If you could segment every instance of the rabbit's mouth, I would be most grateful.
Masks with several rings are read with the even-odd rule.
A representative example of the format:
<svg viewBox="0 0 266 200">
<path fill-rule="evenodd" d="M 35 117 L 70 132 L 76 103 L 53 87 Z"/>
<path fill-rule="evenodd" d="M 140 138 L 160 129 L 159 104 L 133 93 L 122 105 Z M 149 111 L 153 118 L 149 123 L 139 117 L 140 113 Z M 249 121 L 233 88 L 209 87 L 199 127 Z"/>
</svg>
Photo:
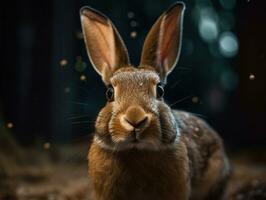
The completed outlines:
<svg viewBox="0 0 266 200">
<path fill-rule="evenodd" d="M 94 142 L 104 149 L 115 151 L 121 151 L 133 149 L 142 150 L 148 150 L 157 151 L 163 148 L 164 148 L 165 144 L 162 142 L 160 134 L 160 128 L 158 125 L 158 120 L 153 118 L 149 121 L 149 126 L 141 128 L 134 128 L 129 130 L 123 129 L 122 128 L 124 127 L 120 127 L 116 126 L 116 128 L 112 129 L 112 127 L 110 133 L 105 137 L 100 134 L 96 134 L 94 140 Z"/>
<path fill-rule="evenodd" d="M 133 129 L 133 131 L 129 131 L 131 132 L 127 133 L 127 136 L 123 137 L 112 136 L 112 140 L 116 143 L 120 143 L 131 144 L 131 143 L 136 144 L 142 142 L 143 139 L 141 133 L 142 135 L 143 130 L 137 129 Z"/>
<path fill-rule="evenodd" d="M 112 140 L 116 140 L 116 142 L 112 141 L 113 142 L 107 142 L 107 141 L 102 139 L 97 135 L 95 135 L 94 140 L 94 142 L 102 148 L 108 150 L 117 151 L 121 151 L 137 149 L 138 150 L 148 150 L 157 151 L 161 149 L 161 142 L 158 140 L 150 139 L 146 139 L 142 140 L 135 138 L 131 137 L 126 139 L 116 138 L 112 138 Z"/>
<path fill-rule="evenodd" d="M 152 138 L 148 139 L 141 140 L 134 138 L 136 139 L 131 138 L 131 139 L 124 140 L 119 142 L 114 142 L 110 140 L 106 140 L 102 138 L 98 135 L 95 135 L 94 138 L 94 143 L 99 146 L 103 149 L 114 152 L 124 151 L 137 150 L 154 151 L 158 151 L 162 150 L 175 148 L 175 143 L 179 142 L 178 141 L 178 140 L 170 144 L 166 144 L 162 143 L 160 140 L 150 139 Z"/>
</svg>

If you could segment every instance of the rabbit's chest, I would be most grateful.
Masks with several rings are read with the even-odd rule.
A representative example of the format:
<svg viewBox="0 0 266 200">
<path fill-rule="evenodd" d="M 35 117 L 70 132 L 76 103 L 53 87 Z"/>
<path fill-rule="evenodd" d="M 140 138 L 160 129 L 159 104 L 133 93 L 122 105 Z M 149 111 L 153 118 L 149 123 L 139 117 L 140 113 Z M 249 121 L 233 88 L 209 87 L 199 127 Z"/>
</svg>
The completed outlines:
<svg viewBox="0 0 266 200">
<path fill-rule="evenodd" d="M 130 200 L 133 199 L 153 200 L 166 199 L 172 200 L 183 199 L 187 199 L 189 191 L 189 183 L 186 171 L 188 166 L 186 161 L 179 158 L 170 152 L 165 155 L 160 152 L 155 153 L 145 152 L 133 152 L 123 155 L 108 155 L 95 147 L 92 146 L 89 156 L 89 175 L 93 185 L 95 194 L 97 198 L 102 200 L 109 199 L 107 200 L 117 199 L 115 200 L 126 199 Z"/>
</svg>

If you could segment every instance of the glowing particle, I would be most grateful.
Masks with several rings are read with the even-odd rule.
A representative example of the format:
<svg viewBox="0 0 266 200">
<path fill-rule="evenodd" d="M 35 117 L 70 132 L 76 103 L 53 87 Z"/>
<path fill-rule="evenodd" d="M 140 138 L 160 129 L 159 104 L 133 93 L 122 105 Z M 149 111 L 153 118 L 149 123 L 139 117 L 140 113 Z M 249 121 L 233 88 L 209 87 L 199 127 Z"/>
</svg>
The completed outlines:
<svg viewBox="0 0 266 200">
<path fill-rule="evenodd" d="M 43 144 L 43 148 L 46 149 L 50 149 L 51 145 L 49 142 L 47 142 Z"/>
<path fill-rule="evenodd" d="M 136 38 L 137 36 L 137 32 L 136 31 L 132 31 L 130 34 L 131 39 L 132 38 Z"/>
<path fill-rule="evenodd" d="M 86 81 L 87 77 L 85 75 L 81 75 L 80 78 L 81 81 Z"/>
<path fill-rule="evenodd" d="M 77 31 L 76 34 L 76 38 L 81 40 L 82 38 L 83 40 L 83 35 L 82 31 Z"/>
<path fill-rule="evenodd" d="M 196 127 L 193 129 L 197 132 L 200 130 L 198 129 L 200 128 Z"/>
<path fill-rule="evenodd" d="M 6 126 L 7 126 L 7 128 L 11 129 L 11 128 L 15 127 L 14 126 L 12 122 L 8 122 Z"/>
<path fill-rule="evenodd" d="M 249 77 L 250 80 L 255 80 L 255 75 L 254 74 L 250 74 Z"/>
<path fill-rule="evenodd" d="M 69 63 L 68 62 L 66 59 L 62 59 L 61 61 L 60 59 L 60 66 L 64 67 L 65 66 Z"/>
<path fill-rule="evenodd" d="M 71 89 L 70 87 L 65 87 L 64 92 L 66 93 L 70 93 Z"/>
<path fill-rule="evenodd" d="M 131 11 L 127 13 L 128 18 L 130 19 L 134 18 L 135 15 L 134 12 Z"/>
<path fill-rule="evenodd" d="M 75 69 L 75 70 L 79 72 L 83 72 L 86 68 L 87 66 L 85 62 L 84 63 L 81 56 L 77 56 L 76 60 Z"/>
<path fill-rule="evenodd" d="M 135 27 L 139 24 L 137 22 L 133 20 L 133 21 L 130 22 L 130 26 L 133 27 Z"/>
<path fill-rule="evenodd" d="M 194 103 L 198 103 L 199 102 L 199 98 L 197 96 L 193 96 L 195 97 L 192 97 L 192 102 Z"/>
</svg>

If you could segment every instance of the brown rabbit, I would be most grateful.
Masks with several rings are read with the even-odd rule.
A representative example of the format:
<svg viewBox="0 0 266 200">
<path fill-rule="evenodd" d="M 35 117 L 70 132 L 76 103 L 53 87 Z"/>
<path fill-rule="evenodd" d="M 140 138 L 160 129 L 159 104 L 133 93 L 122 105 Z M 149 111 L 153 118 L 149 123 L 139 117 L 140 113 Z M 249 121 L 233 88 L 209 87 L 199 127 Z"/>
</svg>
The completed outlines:
<svg viewBox="0 0 266 200">
<path fill-rule="evenodd" d="M 89 177 L 93 187 L 94 200 L 184 200 L 191 199 L 217 199 L 222 198 L 222 193 L 230 170 L 221 139 L 205 122 L 189 113 L 173 110 L 163 101 L 164 87 L 167 75 L 172 71 L 176 64 L 180 53 L 183 15 L 185 7 L 183 3 L 178 2 L 160 16 L 149 33 L 145 41 L 139 67 L 133 67 L 130 63 L 127 50 L 119 34 L 113 24 L 106 16 L 91 8 L 85 6 L 81 10 L 81 22 L 87 50 L 90 60 L 95 69 L 101 76 L 107 88 L 106 96 L 108 101 L 106 105 L 100 112 L 96 121 L 94 138 L 88 154 L 89 168 Z"/>
</svg>

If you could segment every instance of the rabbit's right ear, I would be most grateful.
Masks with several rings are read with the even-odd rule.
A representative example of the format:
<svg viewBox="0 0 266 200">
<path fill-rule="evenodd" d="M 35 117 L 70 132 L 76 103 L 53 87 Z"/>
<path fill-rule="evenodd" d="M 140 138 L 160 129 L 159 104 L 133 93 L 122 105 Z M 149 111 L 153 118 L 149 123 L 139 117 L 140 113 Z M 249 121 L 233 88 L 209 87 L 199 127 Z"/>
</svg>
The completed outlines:
<svg viewBox="0 0 266 200">
<path fill-rule="evenodd" d="M 141 61 L 141 65 L 148 65 L 155 68 L 155 69 L 160 76 L 161 81 L 165 82 L 168 74 L 172 71 L 176 64 L 178 60 L 180 52 L 181 44 L 182 27 L 183 19 L 183 15 L 185 7 L 185 4 L 181 2 L 177 2 L 166 11 L 160 17 L 152 27 L 145 40 L 142 52 Z"/>
<path fill-rule="evenodd" d="M 106 16 L 95 10 L 89 7 L 83 7 L 80 11 L 82 29 L 88 55 L 91 62 L 96 71 L 101 75 L 104 82 L 107 86 L 110 82 L 110 78 L 115 71 L 119 68 L 130 64 L 127 50 L 121 37 L 112 23 Z"/>
</svg>

